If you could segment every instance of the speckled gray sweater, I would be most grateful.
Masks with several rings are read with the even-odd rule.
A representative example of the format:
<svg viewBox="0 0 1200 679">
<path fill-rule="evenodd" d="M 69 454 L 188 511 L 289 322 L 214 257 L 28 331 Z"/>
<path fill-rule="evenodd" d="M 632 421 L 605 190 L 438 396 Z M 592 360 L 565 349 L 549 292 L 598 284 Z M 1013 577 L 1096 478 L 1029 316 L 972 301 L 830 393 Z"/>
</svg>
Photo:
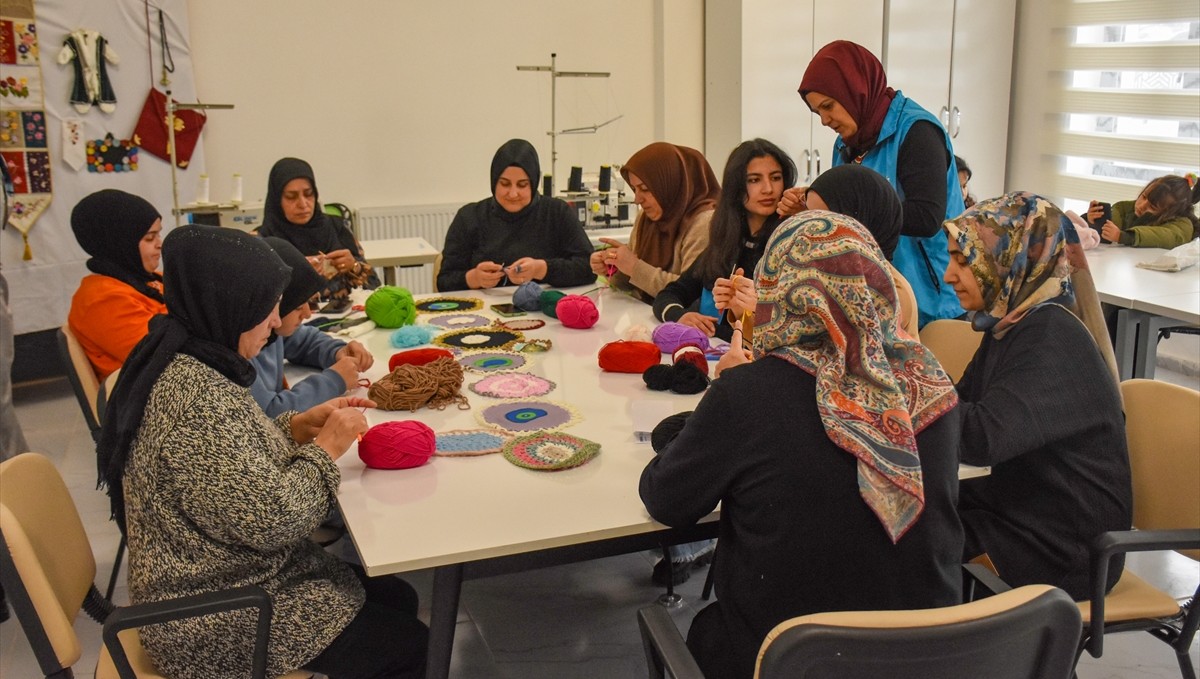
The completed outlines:
<svg viewBox="0 0 1200 679">
<path fill-rule="evenodd" d="M 170 363 L 154 387 L 125 472 L 131 598 L 136 604 L 251 584 L 259 585 L 272 595 L 274 604 L 267 672 L 273 677 L 301 667 L 327 647 L 355 616 L 365 600 L 361 584 L 347 567 L 307 538 L 332 507 L 340 478 L 339 469 L 316 444 L 296 445 L 290 437 L 290 412 L 269 420 L 249 392 L 192 357 L 180 354 Z M 253 639 L 253 611 L 241 611 L 143 628 L 140 638 L 162 673 L 178 679 L 248 676 Z"/>
</svg>

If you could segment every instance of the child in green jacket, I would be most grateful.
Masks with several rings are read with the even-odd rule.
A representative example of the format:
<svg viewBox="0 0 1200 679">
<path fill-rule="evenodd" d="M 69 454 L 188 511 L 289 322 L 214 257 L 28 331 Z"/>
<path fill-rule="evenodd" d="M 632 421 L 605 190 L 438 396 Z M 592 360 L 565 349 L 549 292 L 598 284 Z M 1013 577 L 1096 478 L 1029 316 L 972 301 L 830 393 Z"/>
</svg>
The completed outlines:
<svg viewBox="0 0 1200 679">
<path fill-rule="evenodd" d="M 1151 180 L 1134 201 L 1123 201 L 1112 204 L 1112 218 L 1099 226 L 1104 240 L 1135 247 L 1175 248 L 1197 237 L 1200 225 L 1192 207 L 1200 198 L 1200 188 L 1191 174 L 1188 178 L 1175 175 L 1168 175 Z M 1097 201 L 1091 201 L 1088 216 L 1090 222 L 1094 224 L 1103 216 L 1103 205 Z"/>
</svg>

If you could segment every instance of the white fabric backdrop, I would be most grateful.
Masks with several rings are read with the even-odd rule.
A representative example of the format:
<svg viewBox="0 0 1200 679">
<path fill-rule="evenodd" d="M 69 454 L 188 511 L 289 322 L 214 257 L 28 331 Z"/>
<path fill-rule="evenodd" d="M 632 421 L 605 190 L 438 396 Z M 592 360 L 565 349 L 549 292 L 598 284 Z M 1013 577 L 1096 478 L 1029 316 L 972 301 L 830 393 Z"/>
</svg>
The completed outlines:
<svg viewBox="0 0 1200 679">
<path fill-rule="evenodd" d="M 82 197 L 102 188 L 115 188 L 143 196 L 160 210 L 166 232 L 173 225 L 170 169 L 167 162 L 140 151 L 138 171 L 129 173 L 92 173 L 74 170 L 61 159 L 61 122 L 64 117 L 82 117 L 87 139 L 102 138 L 108 131 L 121 140 L 130 138 L 151 83 L 144 0 L 36 0 L 35 5 L 53 183 L 53 201 L 28 234 L 34 259 L 22 261 L 23 247 L 19 232 L 9 227 L 0 232 L 0 264 L 9 283 L 15 330 L 18 334 L 54 328 L 65 322 L 72 294 L 87 271 L 84 262 L 88 259 L 74 239 L 70 227 L 70 211 Z M 60 65 L 55 60 L 69 31 L 83 27 L 101 32 L 119 56 L 121 63 L 107 65 L 118 103 L 112 115 L 103 113 L 94 105 L 87 114 L 79 114 L 68 102 L 74 75 L 72 64 Z M 152 0 L 150 35 L 153 47 L 154 81 L 157 85 L 161 69 L 157 7 L 164 9 L 168 37 L 175 65 L 171 89 L 177 101 L 196 101 L 189 44 L 187 0 Z M 192 202 L 204 163 L 203 142 L 196 149 L 188 168 L 178 172 L 181 203 Z"/>
</svg>

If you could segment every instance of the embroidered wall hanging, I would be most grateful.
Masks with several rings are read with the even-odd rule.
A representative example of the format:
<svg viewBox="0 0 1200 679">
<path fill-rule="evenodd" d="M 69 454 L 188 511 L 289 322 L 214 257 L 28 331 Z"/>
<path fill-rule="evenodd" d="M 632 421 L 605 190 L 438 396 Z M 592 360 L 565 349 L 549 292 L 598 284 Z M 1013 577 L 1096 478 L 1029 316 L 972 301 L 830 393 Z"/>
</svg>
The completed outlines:
<svg viewBox="0 0 1200 679">
<path fill-rule="evenodd" d="M 0 112 L 3 122 L 3 131 L 0 135 L 0 153 L 12 179 L 14 194 L 10 202 L 11 212 L 9 222 L 21 233 L 24 246 L 23 260 L 33 259 L 28 234 L 33 225 L 50 204 L 52 197 L 51 171 L 46 136 L 42 78 L 33 0 L 5 0 L 0 5 L 0 63 L 3 75 L 0 79 Z"/>
<path fill-rule="evenodd" d="M 468 386 L 473 393 L 486 397 L 508 399 L 537 397 L 546 395 L 556 387 L 555 383 L 539 376 L 527 373 L 513 372 L 491 374 Z"/>
<path fill-rule="evenodd" d="M 455 457 L 478 456 L 500 452 L 503 445 L 512 439 L 513 435 L 506 431 L 486 428 L 453 430 L 436 433 L 436 450 L 435 455 L 445 457 Z"/>
<path fill-rule="evenodd" d="M 528 433 L 568 427 L 580 421 L 580 416 L 570 405 L 544 400 L 529 399 L 508 401 L 488 406 L 476 412 L 477 417 L 482 424 L 518 433 Z"/>
<path fill-rule="evenodd" d="M 471 312 L 482 309 L 483 304 L 481 299 L 471 298 L 437 297 L 416 302 L 416 310 L 421 313 Z"/>
<path fill-rule="evenodd" d="M 517 466 L 537 471 L 557 471 L 584 465 L 600 452 L 600 444 L 591 441 L 560 432 L 546 432 L 518 437 L 504 444 L 502 451 L 505 459 Z"/>
<path fill-rule="evenodd" d="M 427 320 L 426 323 L 446 329 L 454 329 L 485 326 L 491 325 L 492 321 L 485 317 L 475 314 L 441 314 Z"/>
<path fill-rule="evenodd" d="M 103 139 L 89 140 L 86 147 L 87 166 L 89 172 L 96 173 L 131 172 L 138 170 L 138 147 L 129 140 L 116 140 L 110 132 Z"/>
<path fill-rule="evenodd" d="M 468 353 L 457 360 L 464 369 L 474 372 L 485 373 L 516 370 L 525 366 L 527 360 L 523 355 L 513 352 L 491 351 Z"/>
<path fill-rule="evenodd" d="M 524 336 L 519 332 L 490 327 L 486 328 L 468 328 L 446 332 L 433 339 L 433 344 L 466 349 L 480 349 L 504 347 L 510 343 L 524 341 Z"/>
</svg>

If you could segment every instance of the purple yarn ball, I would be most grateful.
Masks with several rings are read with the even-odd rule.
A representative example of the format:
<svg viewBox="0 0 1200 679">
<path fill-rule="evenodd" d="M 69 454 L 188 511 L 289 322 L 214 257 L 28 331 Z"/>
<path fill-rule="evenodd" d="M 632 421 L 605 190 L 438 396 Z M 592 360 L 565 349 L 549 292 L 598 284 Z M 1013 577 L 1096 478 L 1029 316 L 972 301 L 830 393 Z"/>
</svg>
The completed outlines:
<svg viewBox="0 0 1200 679">
<path fill-rule="evenodd" d="M 696 328 L 673 322 L 665 322 L 653 330 L 652 337 L 653 342 L 663 353 L 672 354 L 681 346 L 688 344 L 694 344 L 706 352 L 709 348 L 709 339 L 704 332 Z"/>
</svg>

